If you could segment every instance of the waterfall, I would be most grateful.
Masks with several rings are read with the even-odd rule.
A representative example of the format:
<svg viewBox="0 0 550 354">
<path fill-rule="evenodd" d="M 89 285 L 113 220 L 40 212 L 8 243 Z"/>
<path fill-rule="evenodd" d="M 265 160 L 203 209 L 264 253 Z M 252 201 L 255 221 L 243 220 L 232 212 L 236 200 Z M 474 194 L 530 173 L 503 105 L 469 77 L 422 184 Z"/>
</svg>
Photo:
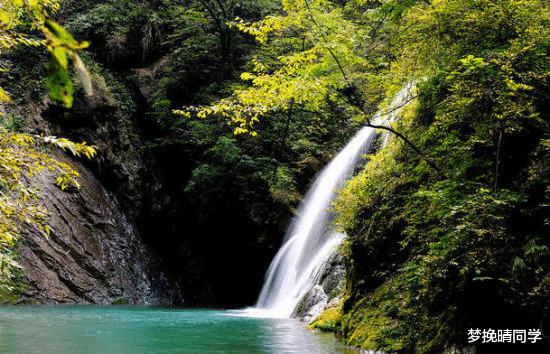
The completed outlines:
<svg viewBox="0 0 550 354">
<path fill-rule="evenodd" d="M 368 127 L 363 127 L 348 144 L 316 177 L 315 181 L 298 207 L 297 216 L 286 233 L 283 245 L 273 260 L 267 272 L 264 284 L 255 308 L 273 317 L 290 317 L 297 304 L 313 284 L 318 270 L 343 239 L 343 234 L 331 229 L 330 224 L 332 216 L 329 210 L 336 193 L 361 159 L 361 155 L 369 152 L 376 138 L 376 130 Z"/>
<path fill-rule="evenodd" d="M 317 176 L 315 181 L 298 207 L 297 215 L 286 233 L 283 244 L 273 260 L 266 274 L 265 280 L 257 302 L 254 308 L 247 311 L 249 315 L 284 318 L 290 317 L 297 305 L 304 296 L 313 286 L 319 271 L 335 249 L 343 240 L 345 235 L 330 227 L 333 216 L 330 211 L 331 204 L 336 196 L 337 190 L 341 188 L 346 180 L 360 161 L 362 155 L 371 151 L 377 136 L 376 129 L 369 127 L 363 127 L 352 139 Z M 407 85 L 396 97 L 389 106 L 389 113 L 380 112 L 373 118 L 377 123 L 382 122 L 389 124 L 396 116 L 410 96 L 411 85 Z"/>
</svg>

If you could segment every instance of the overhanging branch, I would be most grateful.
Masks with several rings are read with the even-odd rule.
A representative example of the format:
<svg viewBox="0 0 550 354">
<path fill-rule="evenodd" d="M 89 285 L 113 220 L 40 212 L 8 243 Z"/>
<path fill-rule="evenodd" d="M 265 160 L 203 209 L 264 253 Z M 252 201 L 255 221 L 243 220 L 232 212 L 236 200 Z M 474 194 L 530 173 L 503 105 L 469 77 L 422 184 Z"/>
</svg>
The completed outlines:
<svg viewBox="0 0 550 354">
<path fill-rule="evenodd" d="M 390 126 L 387 126 L 374 124 L 373 125 L 369 118 L 364 125 L 370 127 L 377 129 L 385 130 L 397 136 L 404 142 L 417 154 L 422 157 L 423 160 L 431 167 L 437 171 L 441 171 L 441 168 L 437 165 L 433 159 L 426 155 L 413 143 L 405 136 L 401 133 L 397 131 Z"/>
<path fill-rule="evenodd" d="M 372 124 L 371 119 L 367 118 L 365 126 L 367 126 L 378 129 L 386 130 L 395 135 L 403 141 L 417 154 L 431 167 L 437 171 L 441 171 L 441 168 L 438 167 L 434 160 L 427 155 L 403 134 L 388 126 Z M 360 104 L 361 100 L 357 95 L 353 86 L 348 78 L 344 69 L 340 61 L 334 52 L 329 46 L 326 49 L 335 61 L 350 91 L 356 106 L 364 113 L 363 109 Z M 313 24 L 319 29 L 322 34 L 321 36 L 324 42 L 328 43 L 326 37 L 328 34 L 318 23 L 315 19 L 313 12 L 310 7 L 308 0 L 304 0 L 305 4 L 310 16 L 309 17 Z M 366 113 L 365 117 L 369 117 Z"/>
</svg>

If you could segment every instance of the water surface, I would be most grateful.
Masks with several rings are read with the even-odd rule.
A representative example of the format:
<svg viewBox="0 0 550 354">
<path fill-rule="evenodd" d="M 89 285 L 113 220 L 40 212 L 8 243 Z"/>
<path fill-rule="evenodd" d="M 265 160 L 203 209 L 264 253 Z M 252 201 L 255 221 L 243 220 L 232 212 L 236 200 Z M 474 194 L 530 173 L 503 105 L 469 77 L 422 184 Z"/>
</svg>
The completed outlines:
<svg viewBox="0 0 550 354">
<path fill-rule="evenodd" d="M 151 308 L 152 307 L 81 306 L 34 307 L 0 307 L 0 353 L 82 353 L 199 353 L 309 353 L 313 354 L 334 353 L 358 353 L 345 347 L 334 335 L 305 329 L 305 324 L 293 319 L 270 319 L 233 316 L 231 311 Z"/>
</svg>

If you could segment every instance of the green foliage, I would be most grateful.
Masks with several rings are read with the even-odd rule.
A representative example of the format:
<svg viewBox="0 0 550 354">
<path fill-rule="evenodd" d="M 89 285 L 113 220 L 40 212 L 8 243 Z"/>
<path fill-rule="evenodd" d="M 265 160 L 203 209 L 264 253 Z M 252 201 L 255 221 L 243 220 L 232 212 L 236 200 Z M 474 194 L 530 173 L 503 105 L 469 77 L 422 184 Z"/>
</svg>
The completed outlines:
<svg viewBox="0 0 550 354">
<path fill-rule="evenodd" d="M 67 107 L 70 108 L 73 102 L 74 90 L 70 75 L 67 69 L 68 62 L 64 51 L 54 50 L 52 58 L 47 66 L 48 74 L 46 78 L 46 83 L 50 92 L 50 96 L 53 100 L 61 102 Z M 56 56 L 55 52 L 62 52 Z M 59 60 L 58 56 L 62 58 L 62 61 Z"/>
<path fill-rule="evenodd" d="M 190 107 L 175 112 L 188 116 L 194 111 L 198 117 L 214 114 L 229 118 L 235 126 L 234 130 L 235 134 L 250 132 L 253 136 L 258 133 L 253 128 L 260 120 L 261 116 L 294 109 L 322 112 L 340 100 L 340 91 L 351 84 L 342 73 L 342 67 L 353 71 L 353 75 L 361 76 L 360 72 L 366 69 L 368 63 L 358 54 L 367 35 L 362 29 L 345 20 L 344 14 L 337 8 L 326 2 L 283 1 L 284 16 L 268 16 L 261 21 L 249 24 L 237 18 L 232 24 L 246 33 L 252 34 L 264 47 L 261 56 L 255 56 L 249 64 L 251 70 L 241 74 L 241 79 L 252 84 L 248 88 L 235 90 L 230 98 L 223 99 L 214 105 L 202 108 Z"/>
<path fill-rule="evenodd" d="M 44 1 L 2 1 L 2 8 L 0 12 L 0 20 L 2 24 L 1 34 L 6 38 L 0 45 L 0 52 L 8 50 L 17 45 L 36 46 L 45 45 L 52 56 L 48 65 L 48 74 L 46 78 L 46 83 L 52 99 L 59 102 L 69 109 L 72 105 L 74 92 L 68 69 L 70 58 L 77 73 L 88 95 L 93 94 L 88 73 L 77 52 L 87 47 L 88 42 L 79 42 L 65 29 L 50 19 L 50 14 L 59 11 L 59 1 L 52 0 Z M 16 26 L 20 26 L 31 23 L 34 28 L 40 30 L 46 39 L 42 41 L 31 38 L 24 33 L 16 30 Z M 9 101 L 8 95 L 0 88 L 0 101 Z"/>
<path fill-rule="evenodd" d="M 82 59 L 86 67 L 89 68 L 91 81 L 92 81 L 94 86 L 103 93 L 109 104 L 119 106 L 122 112 L 122 115 L 127 119 L 136 114 L 136 103 L 129 88 L 121 80 L 116 78 L 112 72 L 108 70 L 101 64 L 94 60 L 93 56 L 87 53 L 82 53 Z"/>
<path fill-rule="evenodd" d="M 11 131 L 16 132 L 22 132 L 24 128 L 24 119 L 23 117 L 13 113 L 10 113 L 4 117 L 4 121 L 2 122 L 5 128 Z"/>
<path fill-rule="evenodd" d="M 197 198 L 198 203 L 206 197 L 211 196 L 216 199 L 215 195 L 221 195 L 219 191 L 224 190 L 229 193 L 236 193 L 240 189 L 238 198 L 243 201 L 249 198 L 255 199 L 257 194 L 261 193 L 261 185 L 266 183 L 264 178 L 268 178 L 269 172 L 273 167 L 273 161 L 266 158 L 255 158 L 244 153 L 242 148 L 238 145 L 236 139 L 231 136 L 220 136 L 212 147 L 205 151 L 204 156 L 204 162 L 194 169 L 185 189 L 186 193 L 190 193 L 193 199 Z"/>
<path fill-rule="evenodd" d="M 50 157 L 44 150 L 48 145 L 70 151 L 75 156 L 84 155 L 91 159 L 96 153 L 96 146 L 88 146 L 84 143 L 75 143 L 63 138 L 38 136 L 22 133 L 24 118 L 11 112 L 4 118 L 0 130 L 0 294 L 3 302 L 10 302 L 21 290 L 20 280 L 24 275 L 17 261 L 18 255 L 13 248 L 21 236 L 23 224 L 36 226 L 49 236 L 49 228 L 46 222 L 47 211 L 38 204 L 38 191 L 28 186 L 35 173 L 53 172 L 58 174 L 56 184 L 63 190 L 72 185 L 80 189 L 77 179 L 79 175 L 71 166 Z M 91 85 L 88 73 L 77 52 L 87 46 L 87 42 L 79 42 L 67 31 L 50 19 L 50 14 L 59 10 L 59 2 L 50 0 L 38 1 L 2 1 L 0 8 L 1 33 L 0 49 L 4 54 L 19 45 L 35 47 L 45 45 L 51 54 L 46 81 L 52 99 L 60 102 L 67 108 L 72 106 L 74 90 L 68 70 L 70 59 L 87 94 L 91 94 Z M 27 25 L 44 34 L 45 40 L 38 40 L 28 35 Z M 4 90 L 0 89 L 0 102 L 4 104 L 12 102 Z"/>
<path fill-rule="evenodd" d="M 123 298 L 121 298 L 114 300 L 112 303 L 112 305 L 126 305 L 127 303 L 127 299 Z"/>
<path fill-rule="evenodd" d="M 417 100 L 408 104 L 414 109 L 401 114 L 395 125 L 443 168 L 439 173 L 429 168 L 416 155 L 393 140 L 388 147 L 371 156 L 365 167 L 341 192 L 335 208 L 349 236 L 345 252 L 349 269 L 348 311 L 333 327 L 347 337 L 350 344 L 393 352 L 440 352 L 447 347 L 464 344 L 464 334 L 468 326 L 502 320 L 502 312 L 518 321 L 525 321 L 519 314 L 528 312 L 533 326 L 540 321 L 550 295 L 547 274 L 548 264 L 547 217 L 543 216 L 549 205 L 548 137 L 550 133 L 547 90 L 549 69 L 547 28 L 550 18 L 547 3 L 539 1 L 436 1 L 432 2 L 387 2 L 375 11 L 390 19 L 383 31 L 396 34 L 392 40 L 393 64 L 384 74 L 388 78 L 385 93 L 395 92 L 394 83 L 420 76 Z"/>
<path fill-rule="evenodd" d="M 117 34 L 126 34 L 135 30 L 139 30 L 139 26 L 146 22 L 152 11 L 151 6 L 149 2 L 138 4 L 131 1 L 92 1 L 85 4 L 81 3 L 74 4 L 70 11 L 75 11 L 75 16 L 71 18 L 67 24 L 67 28 L 73 32 L 78 33 L 82 33 L 93 30 L 95 32 L 104 36 L 114 36 Z"/>
<path fill-rule="evenodd" d="M 13 304 L 17 299 L 25 290 L 25 285 L 21 282 L 24 277 L 24 272 L 18 262 L 19 256 L 12 248 L 4 248 L 0 249 L 0 304 Z"/>
<path fill-rule="evenodd" d="M 2 128 L 0 132 L 0 173 L 3 189 L 0 195 L 0 245 L 5 246 L 12 246 L 20 233 L 19 221 L 31 224 L 36 224 L 47 233 L 50 233 L 45 221 L 46 211 L 35 203 L 39 198 L 36 190 L 28 188 L 22 180 L 22 175 L 27 175 L 32 178 L 35 173 L 47 170 L 58 172 L 57 184 L 61 189 L 65 189 L 71 184 L 80 187 L 76 179 L 80 175 L 67 164 L 53 159 L 46 154 L 37 150 L 37 144 L 50 145 L 69 150 L 75 155 L 85 154 L 89 159 L 94 156 L 96 151 L 94 146 L 88 146 L 84 143 L 76 144 L 65 139 L 53 137 L 40 137 L 10 132 Z"/>
<path fill-rule="evenodd" d="M 92 96 L 93 92 L 90 78 L 87 70 L 78 54 L 76 52 L 89 46 L 87 42 L 78 43 L 69 32 L 54 22 L 48 19 L 44 19 L 43 25 L 39 24 L 39 27 L 45 35 L 47 40 L 47 47 L 51 54 L 51 58 L 48 64 L 47 69 L 48 73 L 46 79 L 46 83 L 52 99 L 62 103 L 67 109 L 72 107 L 74 91 L 71 78 L 68 71 L 69 57 L 71 58 L 75 69 L 86 94 Z"/>
<path fill-rule="evenodd" d="M 300 195 L 296 188 L 294 179 L 292 177 L 292 172 L 288 167 L 284 166 L 278 166 L 275 174 L 274 181 L 270 183 L 270 192 L 274 199 L 286 205 L 295 205 L 300 199 Z"/>
</svg>

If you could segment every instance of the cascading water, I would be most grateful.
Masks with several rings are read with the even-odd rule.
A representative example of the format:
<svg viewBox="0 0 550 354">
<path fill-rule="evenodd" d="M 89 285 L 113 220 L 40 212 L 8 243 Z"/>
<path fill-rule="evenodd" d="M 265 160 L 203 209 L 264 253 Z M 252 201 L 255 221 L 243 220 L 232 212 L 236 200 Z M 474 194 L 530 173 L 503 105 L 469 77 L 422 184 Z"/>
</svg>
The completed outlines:
<svg viewBox="0 0 550 354">
<path fill-rule="evenodd" d="M 320 173 L 299 206 L 297 216 L 286 233 L 283 245 L 274 258 L 269 268 L 258 300 L 254 308 L 247 311 L 251 316 L 289 318 L 300 301 L 313 286 L 319 271 L 335 249 L 343 240 L 345 235 L 331 228 L 332 215 L 330 211 L 330 207 L 337 193 L 337 189 L 341 188 L 346 180 L 350 176 L 360 160 L 362 155 L 370 152 L 376 139 L 376 129 L 369 127 L 363 127 L 348 144 Z M 383 114 L 379 112 L 373 119 L 378 122 L 390 123 L 410 96 L 411 85 L 407 85 L 397 96 L 390 105 L 391 114 Z M 387 142 L 384 138 L 383 145 Z"/>
<path fill-rule="evenodd" d="M 344 235 L 330 229 L 331 214 L 329 210 L 336 193 L 361 159 L 361 155 L 369 152 L 376 138 L 376 130 L 368 127 L 363 127 L 348 144 L 320 173 L 298 208 L 297 218 L 286 233 L 284 244 L 276 255 L 267 272 L 265 281 L 255 308 L 272 317 L 289 317 L 300 300 L 311 287 L 318 270 L 343 239 Z"/>
</svg>

